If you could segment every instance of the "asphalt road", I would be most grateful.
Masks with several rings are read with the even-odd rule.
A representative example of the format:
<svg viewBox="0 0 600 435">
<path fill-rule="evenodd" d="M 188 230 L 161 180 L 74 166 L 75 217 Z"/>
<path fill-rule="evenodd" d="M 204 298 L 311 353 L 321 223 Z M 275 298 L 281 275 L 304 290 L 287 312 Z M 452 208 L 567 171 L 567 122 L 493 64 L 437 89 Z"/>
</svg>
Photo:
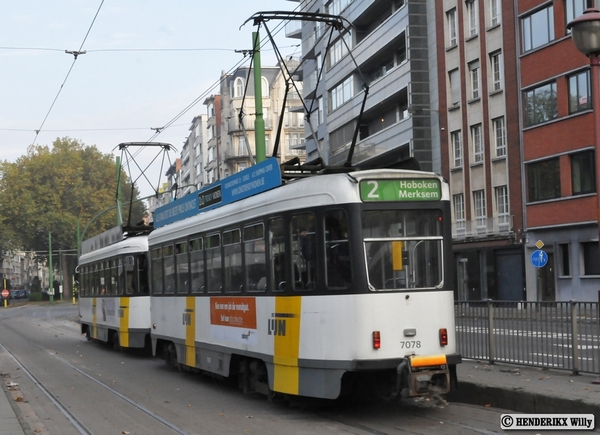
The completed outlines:
<svg viewBox="0 0 600 435">
<path fill-rule="evenodd" d="M 13 385 L 12 395 L 20 398 L 17 402 L 19 415 L 32 433 L 44 435 L 99 434 L 241 434 L 281 435 L 292 434 L 484 434 L 501 433 L 499 422 L 503 410 L 462 404 L 445 404 L 434 400 L 391 402 L 383 402 L 355 397 L 350 400 L 325 402 L 308 399 L 296 399 L 290 402 L 271 403 L 261 396 L 243 394 L 232 383 L 206 376 L 181 372 L 167 367 L 162 360 L 150 357 L 140 352 L 118 352 L 98 343 L 88 342 L 79 332 L 76 306 L 64 303 L 50 306 L 31 305 L 0 310 L 0 366 L 4 382 Z"/>
</svg>

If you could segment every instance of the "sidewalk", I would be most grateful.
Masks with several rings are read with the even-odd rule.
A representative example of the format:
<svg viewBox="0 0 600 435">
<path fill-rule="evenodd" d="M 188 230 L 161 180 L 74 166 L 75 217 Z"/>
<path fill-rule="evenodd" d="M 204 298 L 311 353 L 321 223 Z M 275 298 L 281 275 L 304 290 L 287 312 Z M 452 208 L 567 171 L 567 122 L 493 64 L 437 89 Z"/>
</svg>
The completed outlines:
<svg viewBox="0 0 600 435">
<path fill-rule="evenodd" d="M 555 414 L 594 414 L 596 418 L 596 429 L 600 428 L 600 385 L 592 383 L 600 376 L 587 374 L 575 375 L 566 371 L 538 369 L 533 367 L 498 364 L 491 365 L 473 360 L 464 360 L 457 368 L 458 389 L 445 397 L 450 401 L 495 407 L 522 413 Z"/>
<path fill-rule="evenodd" d="M 9 396 L 12 397 L 11 393 L 7 389 L 6 383 L 2 380 L 1 382 L 2 390 L 0 393 L 0 435 L 25 435 L 25 432 L 20 423 L 13 405 L 9 400 Z"/>
</svg>

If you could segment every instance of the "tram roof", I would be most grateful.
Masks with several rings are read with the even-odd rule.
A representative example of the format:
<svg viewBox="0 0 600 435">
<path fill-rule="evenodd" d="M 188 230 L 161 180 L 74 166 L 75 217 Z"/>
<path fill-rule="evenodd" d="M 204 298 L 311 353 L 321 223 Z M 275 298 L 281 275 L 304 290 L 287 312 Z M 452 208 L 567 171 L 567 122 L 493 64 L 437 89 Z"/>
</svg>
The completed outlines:
<svg viewBox="0 0 600 435">
<path fill-rule="evenodd" d="M 346 173 L 323 174 L 291 180 L 286 183 L 249 197 L 202 212 L 199 212 L 155 229 L 148 238 L 152 242 L 170 240 L 177 232 L 188 233 L 207 231 L 225 225 L 247 220 L 268 214 L 309 207 L 315 207 L 338 204 L 361 203 L 358 185 L 361 180 L 372 178 L 395 180 L 399 179 L 432 178 L 440 180 L 441 186 L 441 200 L 449 200 L 449 192 L 446 184 L 438 174 L 428 172 L 408 170 L 382 169 L 371 169 Z M 190 194 L 197 195 L 203 191 Z"/>
</svg>

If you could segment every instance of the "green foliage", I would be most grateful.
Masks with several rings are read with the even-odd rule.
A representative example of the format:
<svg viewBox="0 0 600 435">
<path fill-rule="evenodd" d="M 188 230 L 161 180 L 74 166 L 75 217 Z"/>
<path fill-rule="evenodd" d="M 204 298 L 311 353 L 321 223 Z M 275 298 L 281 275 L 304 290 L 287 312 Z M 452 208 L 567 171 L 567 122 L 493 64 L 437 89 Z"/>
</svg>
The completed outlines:
<svg viewBox="0 0 600 435">
<path fill-rule="evenodd" d="M 77 224 L 83 230 L 99 212 L 116 206 L 116 166 L 114 157 L 100 152 L 96 146 L 87 146 L 75 139 L 63 138 L 54 140 L 53 146 L 31 145 L 26 154 L 13 163 L 0 162 L 0 171 L 4 174 L 0 181 L 0 244 L 5 249 L 12 247 L 48 253 L 49 233 L 52 233 L 52 251 L 77 249 Z M 114 208 L 96 219 L 88 228 L 85 237 L 90 237 L 116 225 L 116 212 Z M 122 202 L 128 204 L 132 186 L 126 181 L 122 183 L 122 192 L 128 194 Z M 143 203 L 138 203 L 133 214 L 139 221 L 144 211 Z M 124 173 L 120 179 L 127 180 Z M 122 213 L 127 216 L 128 209 Z M 138 196 L 135 189 L 134 197 Z"/>
<path fill-rule="evenodd" d="M 38 302 L 42 300 L 43 296 L 41 292 L 31 292 L 28 297 L 28 300 L 34 302 Z"/>
</svg>

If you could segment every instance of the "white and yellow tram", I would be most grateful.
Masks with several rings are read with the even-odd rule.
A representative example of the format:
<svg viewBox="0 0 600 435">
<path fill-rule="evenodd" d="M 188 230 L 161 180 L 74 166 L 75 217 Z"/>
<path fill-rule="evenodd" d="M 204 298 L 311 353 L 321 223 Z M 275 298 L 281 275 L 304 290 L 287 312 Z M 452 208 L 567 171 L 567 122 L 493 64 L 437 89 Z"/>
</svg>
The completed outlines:
<svg viewBox="0 0 600 435">
<path fill-rule="evenodd" d="M 222 198 L 218 188 L 198 193 L 196 212 L 180 220 L 172 220 L 150 233 L 152 344 L 154 354 L 164 356 L 168 363 L 225 376 L 238 376 L 243 390 L 335 399 L 361 379 L 376 381 L 391 396 L 412 396 L 448 392 L 455 381 L 456 365 L 461 359 L 456 350 L 451 266 L 449 189 L 446 182 L 436 174 L 417 171 L 382 169 L 312 176 L 295 180 L 271 190 L 202 212 L 198 209 Z M 237 181 L 222 182 L 222 188 L 232 187 L 239 192 L 258 184 L 242 174 Z M 191 207 L 180 204 L 180 211 Z"/>
<path fill-rule="evenodd" d="M 149 348 L 151 319 L 150 318 L 150 297 L 148 279 L 148 235 L 144 234 L 118 240 L 105 246 L 102 244 L 103 236 L 83 242 L 83 253 L 79 259 L 79 314 L 82 332 L 87 338 L 112 344 L 115 349 L 124 348 Z"/>
</svg>

